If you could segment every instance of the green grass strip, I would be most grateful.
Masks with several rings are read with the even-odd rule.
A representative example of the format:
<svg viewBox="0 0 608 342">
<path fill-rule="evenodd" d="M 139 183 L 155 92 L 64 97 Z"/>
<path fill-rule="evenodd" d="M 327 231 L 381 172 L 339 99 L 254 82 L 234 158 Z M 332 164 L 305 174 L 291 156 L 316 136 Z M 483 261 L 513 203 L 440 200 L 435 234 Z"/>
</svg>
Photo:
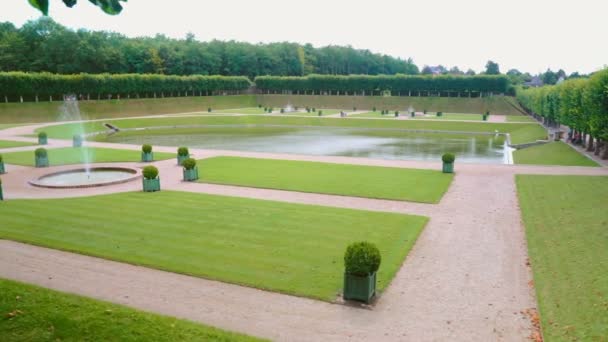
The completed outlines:
<svg viewBox="0 0 608 342">
<path fill-rule="evenodd" d="M 35 341 L 201 341 L 259 341 L 258 339 L 175 318 L 144 312 L 118 305 L 8 280 L 0 279 L 0 311 L 3 317 L 0 322 L 0 340 L 16 342 Z"/>
<path fill-rule="evenodd" d="M 527 242 L 534 276 L 535 287 L 540 309 L 541 323 L 545 341 L 603 341 L 608 335 L 608 247 L 608 212 L 606 204 L 606 195 L 608 191 L 608 177 L 576 176 L 519 175 L 516 179 L 519 200 L 526 229 Z"/>
<path fill-rule="evenodd" d="M 156 193 L 135 192 L 91 197 L 42 200 L 18 200 L 6 201 L 0 205 L 0 239 L 8 239 L 186 274 L 329 301 L 334 299 L 342 289 L 343 273 L 343 254 L 348 244 L 356 241 L 365 240 L 375 243 L 381 251 L 383 260 L 378 275 L 378 284 L 380 291 L 387 286 L 399 268 L 427 221 L 426 217 L 380 212 L 374 212 L 201 194 L 163 191 Z"/>
<path fill-rule="evenodd" d="M 453 179 L 453 174 L 445 174 L 440 171 L 383 167 L 298 161 L 232 157 L 215 157 L 199 161 L 200 182 L 236 185 L 254 187 L 361 197 L 386 199 L 433 203 L 438 203 Z"/>
<path fill-rule="evenodd" d="M 516 164 L 552 165 L 573 166 L 599 166 L 596 162 L 586 157 L 565 143 L 560 141 L 561 142 L 551 142 L 546 144 L 533 146 L 514 151 L 513 154 L 514 160 Z"/>
<path fill-rule="evenodd" d="M 0 148 L 11 148 L 15 147 L 32 146 L 36 144 L 32 143 L 24 142 L 14 141 L 0 140 Z"/>
<path fill-rule="evenodd" d="M 92 163 L 117 162 L 139 162 L 141 159 L 141 152 L 139 151 L 102 148 L 89 148 L 85 147 L 77 148 L 65 147 L 66 148 L 47 149 L 50 166 L 78 164 L 83 164 L 87 159 Z M 3 154 L 5 163 L 10 164 L 28 166 L 34 166 L 35 162 L 34 151 L 21 151 Z M 155 160 L 164 160 L 176 157 L 177 154 L 154 152 L 154 156 Z"/>
</svg>

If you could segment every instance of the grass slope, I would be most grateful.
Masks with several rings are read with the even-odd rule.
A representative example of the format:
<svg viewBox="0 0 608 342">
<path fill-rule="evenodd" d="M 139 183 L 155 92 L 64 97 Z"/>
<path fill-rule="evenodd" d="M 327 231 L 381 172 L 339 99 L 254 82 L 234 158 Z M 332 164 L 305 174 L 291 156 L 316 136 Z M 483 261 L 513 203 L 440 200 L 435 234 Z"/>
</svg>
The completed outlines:
<svg viewBox="0 0 608 342">
<path fill-rule="evenodd" d="M 14 141 L 0 140 L 0 148 L 10 148 L 14 147 L 31 146 L 36 145 L 35 143 L 31 143 L 25 142 Z"/>
<path fill-rule="evenodd" d="M 492 114 L 507 115 L 522 115 L 516 108 L 518 104 L 509 97 L 501 96 L 478 98 L 435 97 L 393 96 L 389 97 L 377 96 L 332 96 L 310 95 L 257 95 L 257 102 L 265 106 L 282 107 L 289 103 L 302 108 L 306 106 L 321 108 L 344 108 L 351 109 L 355 107 L 360 110 L 370 110 L 375 106 L 378 111 L 384 109 L 405 111 L 410 105 L 417 111 L 426 110 L 432 112 L 440 111 L 454 113 L 485 113 L 488 109 Z"/>
<path fill-rule="evenodd" d="M 183 97 L 148 99 L 97 100 L 79 101 L 79 107 L 83 118 L 90 119 L 125 117 L 135 116 L 205 111 L 210 107 L 214 109 L 252 107 L 256 105 L 255 95 L 237 95 L 235 96 L 219 96 Z M 62 101 L 49 102 L 0 103 L 0 123 L 24 123 L 58 121 L 62 120 L 61 111 Z M 62 118 L 66 121 L 70 118 Z"/>
<path fill-rule="evenodd" d="M 0 324 L 0 340 L 17 342 L 22 341 L 88 341 L 92 340 L 103 341 L 227 341 L 258 341 L 257 339 L 170 317 L 143 312 L 118 305 L 12 281 L 0 279 L 0 311 L 4 316 Z"/>
<path fill-rule="evenodd" d="M 75 148 L 65 147 L 67 148 L 48 149 L 48 155 L 50 166 L 77 164 L 81 164 L 85 162 L 84 153 L 89 157 L 85 158 L 93 163 L 114 162 L 139 162 L 141 159 L 141 152 L 137 151 L 102 148 Z M 17 152 L 7 153 L 3 154 L 5 163 L 10 164 L 28 166 L 34 166 L 34 151 L 21 151 Z M 176 154 L 155 152 L 154 155 L 155 160 L 162 160 L 174 158 Z"/>
<path fill-rule="evenodd" d="M 416 120 L 370 120 L 335 118 L 299 117 L 287 115 L 277 116 L 251 115 L 253 116 L 206 116 L 140 119 L 107 120 L 121 128 L 186 125 L 271 125 L 304 126 L 345 127 L 425 130 L 455 131 L 468 132 L 487 132 L 492 133 L 496 131 L 503 133 L 511 133 L 512 143 L 517 144 L 546 138 L 546 132 L 542 126 L 538 124 L 471 122 Z M 86 132 L 104 131 L 103 122 L 88 122 L 84 124 L 68 124 L 45 127 L 36 131 L 45 131 L 53 138 L 70 139 L 82 129 Z"/>
<path fill-rule="evenodd" d="M 560 141 L 561 142 L 551 142 L 546 144 L 533 146 L 515 151 L 513 153 L 514 160 L 516 164 L 554 165 L 573 166 L 599 166 L 596 162 L 584 156 L 569 146 L 565 143 Z"/>
<path fill-rule="evenodd" d="M 511 115 L 506 117 L 508 123 L 509 122 L 537 122 L 533 117 L 525 115 Z"/>
<path fill-rule="evenodd" d="M 606 195 L 608 191 L 608 177 L 574 176 L 541 176 L 519 175 L 516 179 L 519 199 L 522 210 L 537 295 L 540 308 L 541 323 L 545 341 L 603 341 L 608 335 L 608 266 L 608 210 L 606 210 Z"/>
<path fill-rule="evenodd" d="M 453 174 L 444 174 L 439 171 L 382 167 L 298 161 L 232 157 L 214 157 L 199 161 L 200 182 L 226 184 L 317 193 L 411 201 L 431 203 L 438 203 L 453 179 Z"/>
<path fill-rule="evenodd" d="M 201 194 L 163 191 L 156 193 L 126 193 L 83 198 L 40 200 L 14 200 L 4 202 L 0 207 L 0 238 L 14 240 L 177 272 L 292 294 L 332 301 L 342 288 L 343 254 L 348 244 L 355 241 L 365 240 L 375 243 L 382 253 L 382 263 L 378 276 L 379 290 L 385 289 L 396 273 L 427 221 L 426 217 L 315 206 Z"/>
</svg>

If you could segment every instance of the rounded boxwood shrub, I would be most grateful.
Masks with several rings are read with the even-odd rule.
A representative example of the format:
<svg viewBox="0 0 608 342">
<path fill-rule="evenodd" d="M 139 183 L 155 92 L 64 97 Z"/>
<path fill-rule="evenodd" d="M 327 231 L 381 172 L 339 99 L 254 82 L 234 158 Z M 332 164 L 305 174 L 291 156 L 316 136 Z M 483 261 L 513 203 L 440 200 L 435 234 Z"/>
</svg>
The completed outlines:
<svg viewBox="0 0 608 342">
<path fill-rule="evenodd" d="M 444 153 L 442 157 L 442 161 L 445 163 L 453 163 L 455 160 L 455 155 L 451 153 Z"/>
<path fill-rule="evenodd" d="M 373 243 L 363 241 L 365 242 L 357 242 L 353 243 L 348 246 L 344 256 L 345 268 L 346 273 L 359 276 L 367 276 L 376 272 L 379 268 L 381 261 L 380 251 Z"/>
<path fill-rule="evenodd" d="M 280 113 L 284 113 L 285 111 L 282 107 L 280 110 Z"/>
<path fill-rule="evenodd" d="M 323 114 L 322 110 L 319 110 L 318 113 L 320 115 L 322 115 Z"/>
<path fill-rule="evenodd" d="M 143 170 L 143 174 L 144 178 L 149 179 L 156 179 L 158 175 L 159 171 L 158 170 L 155 166 L 145 166 Z"/>
<path fill-rule="evenodd" d="M 35 156 L 41 158 L 47 157 L 48 153 L 46 149 L 44 148 L 39 148 L 35 150 Z"/>
<path fill-rule="evenodd" d="M 189 156 L 189 149 L 186 147 L 179 147 L 177 151 L 177 154 L 180 156 Z"/>
<path fill-rule="evenodd" d="M 196 160 L 192 158 L 188 158 L 182 162 L 182 165 L 185 169 L 190 170 L 194 169 L 194 168 L 196 165 Z"/>
<path fill-rule="evenodd" d="M 376 112 L 376 107 L 375 106 L 372 108 L 373 112 Z"/>
<path fill-rule="evenodd" d="M 146 144 L 142 145 L 142 152 L 147 153 L 151 153 L 152 151 L 152 146 L 149 144 Z"/>
</svg>

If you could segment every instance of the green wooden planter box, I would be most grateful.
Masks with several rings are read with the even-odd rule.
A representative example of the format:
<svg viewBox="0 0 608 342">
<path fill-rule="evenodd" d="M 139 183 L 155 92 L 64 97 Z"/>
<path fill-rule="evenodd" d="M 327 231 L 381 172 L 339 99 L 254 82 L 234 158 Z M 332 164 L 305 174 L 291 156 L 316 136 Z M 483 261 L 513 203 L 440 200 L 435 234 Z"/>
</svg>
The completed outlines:
<svg viewBox="0 0 608 342">
<path fill-rule="evenodd" d="M 359 276 L 346 273 L 344 275 L 344 289 L 343 298 L 346 300 L 355 300 L 364 302 L 369 303 L 376 293 L 376 272 L 368 276 Z"/>
<path fill-rule="evenodd" d="M 199 176 L 198 175 L 198 167 L 195 166 L 192 170 L 183 169 L 183 180 L 186 181 L 194 181 L 198 180 Z"/>
<path fill-rule="evenodd" d="M 82 147 L 83 141 L 84 140 L 80 137 L 74 137 L 73 140 L 73 147 Z"/>
<path fill-rule="evenodd" d="M 444 161 L 442 169 L 443 173 L 453 173 L 454 171 L 454 163 L 445 163 Z"/>
<path fill-rule="evenodd" d="M 47 145 L 48 141 L 48 138 L 46 137 L 38 137 L 38 141 L 39 145 Z"/>
<path fill-rule="evenodd" d="M 411 117 L 415 117 L 415 112 L 412 112 L 410 113 Z"/>
<path fill-rule="evenodd" d="M 35 167 L 40 168 L 49 166 L 49 163 L 48 156 L 44 157 L 41 157 L 35 156 Z"/>
<path fill-rule="evenodd" d="M 149 153 L 142 152 L 141 155 L 141 161 L 144 162 L 152 162 L 154 160 L 153 156 L 153 152 L 149 152 Z"/>
<path fill-rule="evenodd" d="M 187 155 L 183 156 L 181 155 L 177 155 L 177 165 L 181 166 L 183 161 L 189 158 L 189 156 Z"/>
<path fill-rule="evenodd" d="M 3 192 L 2 185 L 0 185 L 0 201 L 4 200 L 3 196 Z"/>
<path fill-rule="evenodd" d="M 0 174 L 5 174 L 6 172 L 6 170 L 4 162 L 0 162 Z"/>
<path fill-rule="evenodd" d="M 143 191 L 146 192 L 151 192 L 160 191 L 160 178 L 158 177 L 155 179 L 149 179 L 143 178 Z"/>
</svg>

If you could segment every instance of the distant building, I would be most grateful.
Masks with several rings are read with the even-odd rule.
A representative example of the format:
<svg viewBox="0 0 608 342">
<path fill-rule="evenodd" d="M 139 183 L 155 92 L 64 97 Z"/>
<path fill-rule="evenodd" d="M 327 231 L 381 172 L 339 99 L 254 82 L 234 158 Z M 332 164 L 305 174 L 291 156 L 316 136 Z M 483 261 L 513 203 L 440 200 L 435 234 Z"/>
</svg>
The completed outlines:
<svg viewBox="0 0 608 342">
<path fill-rule="evenodd" d="M 539 76 L 534 76 L 529 82 L 525 82 L 524 84 L 525 86 L 534 87 L 540 87 L 544 85 L 544 84 L 542 80 Z"/>
</svg>

